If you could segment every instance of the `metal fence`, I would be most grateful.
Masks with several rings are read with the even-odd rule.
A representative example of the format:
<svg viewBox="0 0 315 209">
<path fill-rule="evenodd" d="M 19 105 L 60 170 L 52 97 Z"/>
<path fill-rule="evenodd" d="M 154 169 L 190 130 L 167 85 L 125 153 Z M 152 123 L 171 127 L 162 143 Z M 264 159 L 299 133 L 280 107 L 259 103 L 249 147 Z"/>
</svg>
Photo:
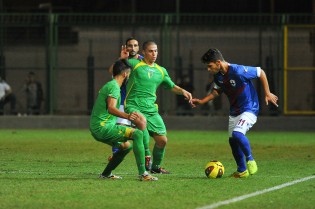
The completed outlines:
<svg viewBox="0 0 315 209">
<path fill-rule="evenodd" d="M 313 24 L 314 16 L 297 14 L 291 15 L 279 15 L 261 14 L 257 15 L 241 14 L 96 14 L 64 14 L 46 13 L 44 14 L 0 14 L 0 73 L 13 88 L 17 97 L 19 112 L 25 113 L 25 93 L 23 89 L 25 78 L 29 71 L 33 71 L 44 86 L 45 99 L 41 114 L 88 114 L 90 110 L 99 88 L 112 77 L 106 70 L 119 55 L 120 49 L 126 38 L 134 36 L 141 42 L 152 39 L 158 43 L 159 51 L 158 63 L 166 68 L 174 81 L 181 86 L 181 78 L 187 74 L 194 88 L 193 93 L 195 97 L 204 97 L 209 77 L 200 61 L 200 56 L 212 46 L 220 49 L 228 62 L 262 67 L 268 74 L 271 90 L 280 96 L 280 110 L 271 109 L 263 104 L 262 92 L 260 85 L 256 85 L 261 98 L 262 108 L 261 114 L 278 114 L 282 112 L 283 88 L 283 26 L 290 24 Z M 158 95 L 158 101 L 161 113 L 171 115 L 180 114 L 176 95 L 159 88 Z M 186 114 L 228 114 L 228 102 L 224 96 L 213 103 Z M 314 56 L 306 56 L 308 60 Z M 302 47 L 308 47 L 306 42 Z M 305 83 L 305 87 L 312 84 Z M 311 59 L 307 62 L 314 63 Z"/>
</svg>

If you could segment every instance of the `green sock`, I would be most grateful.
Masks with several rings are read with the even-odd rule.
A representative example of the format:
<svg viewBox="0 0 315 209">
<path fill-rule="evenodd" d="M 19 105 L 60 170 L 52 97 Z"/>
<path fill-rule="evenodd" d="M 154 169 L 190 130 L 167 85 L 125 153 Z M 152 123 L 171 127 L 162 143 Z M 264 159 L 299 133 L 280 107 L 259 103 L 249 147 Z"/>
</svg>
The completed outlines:
<svg viewBox="0 0 315 209">
<path fill-rule="evenodd" d="M 143 131 L 143 142 L 144 146 L 145 156 L 151 156 L 150 148 L 149 147 L 150 137 L 149 133 L 147 129 L 146 129 L 144 130 Z"/>
<path fill-rule="evenodd" d="M 103 176 L 109 176 L 114 169 L 122 162 L 125 156 L 129 153 L 133 146 L 132 145 L 126 149 L 117 151 L 117 152 L 113 154 L 113 158 L 109 162 L 102 173 Z"/>
<path fill-rule="evenodd" d="M 153 156 L 152 169 L 156 169 L 160 168 L 161 163 L 164 157 L 165 151 L 165 146 L 164 148 L 160 148 L 155 145 L 153 151 Z"/>
<path fill-rule="evenodd" d="M 145 156 L 143 138 L 143 132 L 139 130 L 136 129 L 132 135 L 133 143 L 133 151 L 135 156 L 138 169 L 139 173 L 139 175 L 141 175 L 146 171 L 145 166 Z"/>
</svg>

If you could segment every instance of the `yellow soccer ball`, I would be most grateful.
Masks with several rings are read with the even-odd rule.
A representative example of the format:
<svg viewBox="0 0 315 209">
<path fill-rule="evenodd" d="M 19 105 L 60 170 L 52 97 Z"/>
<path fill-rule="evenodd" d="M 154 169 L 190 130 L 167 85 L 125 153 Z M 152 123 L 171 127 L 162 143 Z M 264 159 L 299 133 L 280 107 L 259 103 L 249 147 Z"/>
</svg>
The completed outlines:
<svg viewBox="0 0 315 209">
<path fill-rule="evenodd" d="M 216 178 L 221 178 L 223 176 L 224 172 L 224 168 L 223 164 L 219 161 L 215 160 L 211 160 L 213 161 L 208 162 L 205 167 L 205 175 L 209 178 L 215 179 Z"/>
</svg>

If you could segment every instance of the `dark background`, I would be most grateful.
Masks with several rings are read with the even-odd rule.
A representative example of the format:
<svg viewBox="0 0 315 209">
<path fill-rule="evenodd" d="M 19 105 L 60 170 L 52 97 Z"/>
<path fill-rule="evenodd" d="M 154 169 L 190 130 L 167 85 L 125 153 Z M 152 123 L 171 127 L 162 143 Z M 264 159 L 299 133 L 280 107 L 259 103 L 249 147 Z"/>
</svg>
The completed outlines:
<svg viewBox="0 0 315 209">
<path fill-rule="evenodd" d="M 87 13 L 126 13 L 130 12 L 139 13 L 175 13 L 176 11 L 182 13 L 301 13 L 305 14 L 313 12 L 313 7 L 315 0 L 154 0 L 156 1 L 141 0 L 65 0 L 0 0 L 0 11 L 5 12 L 40 12 L 39 5 L 45 3 L 50 3 L 54 12 L 64 12 Z M 176 3 L 180 6 L 177 8 Z"/>
</svg>

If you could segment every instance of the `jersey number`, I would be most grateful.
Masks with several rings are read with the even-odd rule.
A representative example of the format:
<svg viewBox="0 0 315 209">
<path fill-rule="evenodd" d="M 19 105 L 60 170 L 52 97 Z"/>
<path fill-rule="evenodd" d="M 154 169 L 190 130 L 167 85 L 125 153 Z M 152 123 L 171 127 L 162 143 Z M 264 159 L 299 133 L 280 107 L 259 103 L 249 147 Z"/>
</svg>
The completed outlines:
<svg viewBox="0 0 315 209">
<path fill-rule="evenodd" d="M 241 119 L 239 120 L 237 125 L 242 126 L 243 126 L 246 121 L 246 120 Z"/>
</svg>

